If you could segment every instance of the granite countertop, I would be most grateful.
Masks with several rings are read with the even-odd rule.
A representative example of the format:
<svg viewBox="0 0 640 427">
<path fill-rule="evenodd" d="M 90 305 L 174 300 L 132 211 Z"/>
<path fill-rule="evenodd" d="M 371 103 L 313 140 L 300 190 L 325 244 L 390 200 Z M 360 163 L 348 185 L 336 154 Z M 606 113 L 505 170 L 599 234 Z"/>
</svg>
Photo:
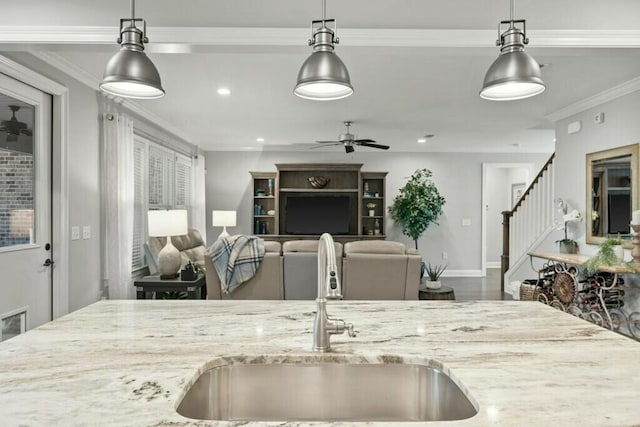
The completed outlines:
<svg viewBox="0 0 640 427">
<path fill-rule="evenodd" d="M 314 301 L 158 301 L 101 301 L 0 344 L 0 424 L 28 426 L 76 425 L 135 426 L 280 425 L 284 423 L 261 423 L 194 421 L 183 417 L 174 411 L 187 386 L 206 368 L 237 357 L 247 362 L 271 358 L 299 360 L 316 355 L 311 350 Z M 334 353 L 380 362 L 396 356 L 408 361 L 435 361 L 451 372 L 479 406 L 479 413 L 470 419 L 443 423 L 412 423 L 408 425 L 496 425 L 515 426 L 544 425 L 616 426 L 640 424 L 640 343 L 535 302 L 377 301 L 345 301 L 328 303 L 329 315 L 354 323 L 359 336 L 351 338 L 345 335 L 331 337 Z"/>
</svg>

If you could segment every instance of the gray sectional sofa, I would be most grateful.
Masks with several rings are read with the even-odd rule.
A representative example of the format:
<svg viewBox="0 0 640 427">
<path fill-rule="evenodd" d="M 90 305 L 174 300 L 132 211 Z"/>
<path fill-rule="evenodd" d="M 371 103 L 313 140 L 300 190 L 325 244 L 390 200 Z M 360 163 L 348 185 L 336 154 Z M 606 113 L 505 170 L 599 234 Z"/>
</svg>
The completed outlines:
<svg viewBox="0 0 640 427">
<path fill-rule="evenodd" d="M 401 242 L 363 240 L 343 244 L 335 243 L 338 276 L 341 280 L 344 300 L 418 300 L 421 256 L 417 251 L 405 247 Z M 318 240 L 296 240 L 285 242 L 283 246 L 279 242 L 265 241 L 265 257 L 255 276 L 229 295 L 222 295 L 219 278 L 210 259 L 205 256 L 205 267 L 208 299 L 231 299 L 312 300 L 316 298 L 317 288 L 317 260 Z"/>
</svg>

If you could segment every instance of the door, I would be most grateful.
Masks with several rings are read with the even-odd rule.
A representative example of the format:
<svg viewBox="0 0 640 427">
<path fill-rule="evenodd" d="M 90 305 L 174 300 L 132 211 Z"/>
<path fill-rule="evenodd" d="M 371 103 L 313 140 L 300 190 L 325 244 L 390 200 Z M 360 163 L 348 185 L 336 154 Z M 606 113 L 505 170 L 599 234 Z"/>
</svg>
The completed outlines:
<svg viewBox="0 0 640 427">
<path fill-rule="evenodd" d="M 51 135 L 52 97 L 34 88 L 0 73 L 0 342 L 27 330 L 52 320 L 52 279 L 51 214 Z"/>
</svg>

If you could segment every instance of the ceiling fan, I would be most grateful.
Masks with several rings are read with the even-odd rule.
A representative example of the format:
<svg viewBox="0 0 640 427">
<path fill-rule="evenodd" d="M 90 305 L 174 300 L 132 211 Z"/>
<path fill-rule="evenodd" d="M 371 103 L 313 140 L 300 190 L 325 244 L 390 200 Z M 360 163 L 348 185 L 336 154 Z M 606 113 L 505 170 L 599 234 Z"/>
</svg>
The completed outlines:
<svg viewBox="0 0 640 427">
<path fill-rule="evenodd" d="M 342 144 L 345 148 L 346 153 L 351 153 L 355 151 L 354 146 L 356 145 L 380 149 L 386 150 L 389 149 L 389 146 L 374 143 L 377 141 L 370 139 L 356 139 L 355 135 L 349 132 L 352 121 L 345 121 L 344 124 L 347 129 L 346 133 L 342 134 L 337 141 L 316 141 L 316 143 L 334 145 L 338 145 Z"/>
<path fill-rule="evenodd" d="M 7 142 L 16 142 L 20 134 L 28 136 L 32 136 L 33 134 L 32 130 L 28 129 L 28 127 L 26 123 L 18 121 L 16 117 L 16 112 L 20 110 L 21 106 L 11 105 L 9 107 L 12 112 L 12 117 L 8 120 L 3 120 L 0 124 L 0 131 L 7 132 Z"/>
</svg>

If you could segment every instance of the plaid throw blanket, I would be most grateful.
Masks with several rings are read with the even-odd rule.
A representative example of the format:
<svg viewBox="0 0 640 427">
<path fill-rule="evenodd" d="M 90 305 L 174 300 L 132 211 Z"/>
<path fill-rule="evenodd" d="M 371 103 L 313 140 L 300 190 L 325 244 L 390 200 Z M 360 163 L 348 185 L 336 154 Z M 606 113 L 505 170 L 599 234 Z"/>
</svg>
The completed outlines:
<svg viewBox="0 0 640 427">
<path fill-rule="evenodd" d="M 216 240 L 208 250 L 209 255 L 220 279 L 222 293 L 229 294 L 243 283 L 252 278 L 263 260 L 265 252 L 264 244 L 264 240 L 255 236 L 237 235 L 226 237 Z"/>
</svg>

